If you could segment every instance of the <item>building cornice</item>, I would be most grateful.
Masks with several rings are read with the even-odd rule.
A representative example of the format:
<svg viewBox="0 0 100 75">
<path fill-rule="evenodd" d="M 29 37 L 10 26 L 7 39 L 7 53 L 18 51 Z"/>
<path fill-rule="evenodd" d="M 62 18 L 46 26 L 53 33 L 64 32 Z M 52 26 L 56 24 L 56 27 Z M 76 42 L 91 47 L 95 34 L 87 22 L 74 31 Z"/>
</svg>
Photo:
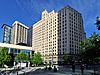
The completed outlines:
<svg viewBox="0 0 100 75">
<path fill-rule="evenodd" d="M 20 23 L 22 22 L 16 21 L 12 24 L 12 26 L 17 23 L 28 29 L 30 28 L 28 27 L 24 24 Z"/>
</svg>

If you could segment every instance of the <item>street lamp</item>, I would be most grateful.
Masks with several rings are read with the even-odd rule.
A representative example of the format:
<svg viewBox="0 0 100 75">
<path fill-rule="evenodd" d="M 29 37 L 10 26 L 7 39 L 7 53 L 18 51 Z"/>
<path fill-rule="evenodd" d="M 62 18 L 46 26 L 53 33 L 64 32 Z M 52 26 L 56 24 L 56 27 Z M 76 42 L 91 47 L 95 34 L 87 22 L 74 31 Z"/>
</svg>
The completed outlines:
<svg viewBox="0 0 100 75">
<path fill-rule="evenodd" d="M 98 29 L 99 31 L 100 29 L 100 17 L 97 16 L 96 24 Z"/>
<path fill-rule="evenodd" d="M 53 66 L 53 47 L 52 49 L 52 68 Z"/>
<path fill-rule="evenodd" d="M 53 48 L 51 48 L 50 53 L 51 60 L 50 63 L 52 66 L 53 68 Z"/>
</svg>

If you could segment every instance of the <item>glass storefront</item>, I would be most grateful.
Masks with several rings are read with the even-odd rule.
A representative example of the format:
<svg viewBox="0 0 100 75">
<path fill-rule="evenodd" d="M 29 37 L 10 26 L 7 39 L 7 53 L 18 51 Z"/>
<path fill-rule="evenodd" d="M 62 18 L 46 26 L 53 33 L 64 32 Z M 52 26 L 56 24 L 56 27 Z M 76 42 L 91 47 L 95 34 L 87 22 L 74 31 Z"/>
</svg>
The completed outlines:
<svg viewBox="0 0 100 75">
<path fill-rule="evenodd" d="M 32 51 L 30 50 L 23 50 L 11 48 L 9 48 L 9 52 L 8 50 L 9 54 L 13 54 L 16 55 L 20 53 L 20 52 L 24 52 L 30 56 L 31 56 L 32 55 Z M 32 57 L 30 57 L 30 58 L 31 58 Z"/>
</svg>

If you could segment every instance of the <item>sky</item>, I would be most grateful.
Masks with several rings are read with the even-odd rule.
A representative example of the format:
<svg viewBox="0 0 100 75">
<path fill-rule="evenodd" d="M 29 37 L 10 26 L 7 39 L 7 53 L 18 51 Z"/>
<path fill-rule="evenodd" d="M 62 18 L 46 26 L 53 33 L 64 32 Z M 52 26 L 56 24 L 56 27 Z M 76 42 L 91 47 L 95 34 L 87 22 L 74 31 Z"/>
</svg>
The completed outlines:
<svg viewBox="0 0 100 75">
<path fill-rule="evenodd" d="M 86 33 L 86 36 L 89 37 L 90 37 L 93 32 L 95 32 L 99 34 L 100 34 L 100 30 L 98 31 L 95 24 L 96 20 L 96 17 L 99 16 L 100 16 L 100 0 L 0 0 L 0 42 L 2 42 L 2 37 L 3 31 L 1 27 L 3 24 L 7 24 L 11 26 L 12 26 L 12 23 L 17 20 L 18 21 L 28 26 L 29 27 L 30 27 L 34 24 L 39 20 L 40 20 L 42 11 L 46 9 L 46 10 L 50 12 L 50 11 L 55 10 L 56 12 L 63 8 L 64 7 L 68 5 L 80 12 L 82 14 L 83 20 L 84 29 Z"/>
</svg>

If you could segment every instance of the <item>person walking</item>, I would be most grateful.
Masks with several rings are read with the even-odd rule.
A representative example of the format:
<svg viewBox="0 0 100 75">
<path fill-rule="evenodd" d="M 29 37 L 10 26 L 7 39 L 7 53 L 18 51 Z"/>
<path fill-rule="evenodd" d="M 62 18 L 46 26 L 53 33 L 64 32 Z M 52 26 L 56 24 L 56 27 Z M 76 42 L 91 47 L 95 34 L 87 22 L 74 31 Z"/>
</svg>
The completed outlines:
<svg viewBox="0 0 100 75">
<path fill-rule="evenodd" d="M 75 64 L 72 64 L 72 71 L 75 72 Z"/>
<path fill-rule="evenodd" d="M 83 75 L 84 71 L 84 64 L 81 64 L 80 68 L 81 70 L 81 74 Z"/>
<path fill-rule="evenodd" d="M 56 72 L 57 72 L 57 69 L 55 65 L 53 71 Z"/>
</svg>

